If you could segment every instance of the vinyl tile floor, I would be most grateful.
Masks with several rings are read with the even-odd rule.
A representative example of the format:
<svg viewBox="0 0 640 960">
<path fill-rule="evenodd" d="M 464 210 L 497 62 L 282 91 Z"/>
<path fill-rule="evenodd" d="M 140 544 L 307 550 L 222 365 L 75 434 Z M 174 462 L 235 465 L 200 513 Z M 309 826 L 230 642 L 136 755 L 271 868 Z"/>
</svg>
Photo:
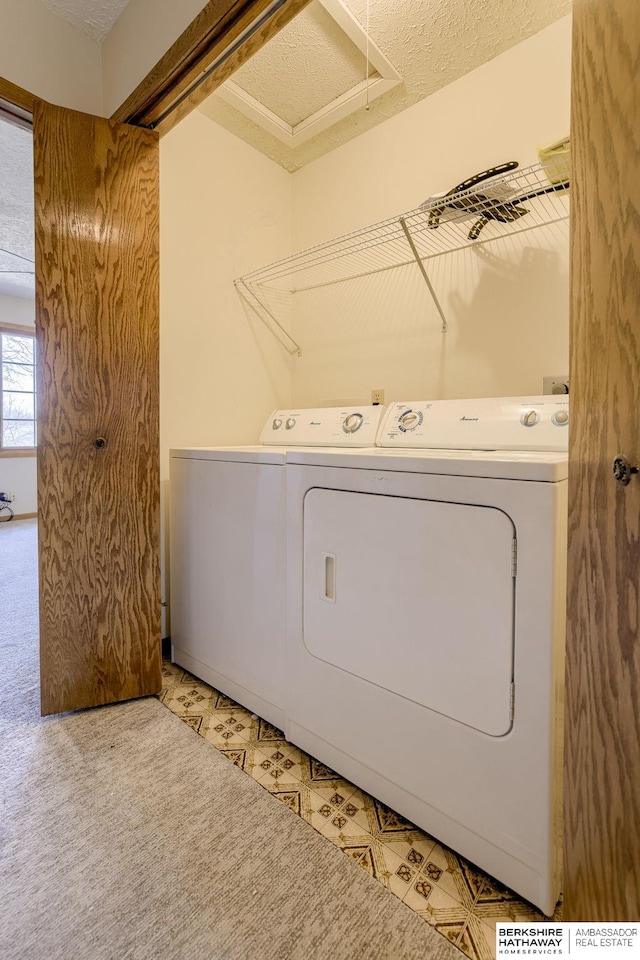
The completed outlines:
<svg viewBox="0 0 640 960">
<path fill-rule="evenodd" d="M 285 740 L 283 733 L 170 661 L 163 661 L 162 703 L 274 796 L 355 861 L 473 960 L 492 960 L 495 956 L 495 924 L 500 921 L 538 921 L 546 919 L 537 909 L 374 798 Z M 561 905 L 557 906 L 555 919 L 561 919 Z"/>
</svg>

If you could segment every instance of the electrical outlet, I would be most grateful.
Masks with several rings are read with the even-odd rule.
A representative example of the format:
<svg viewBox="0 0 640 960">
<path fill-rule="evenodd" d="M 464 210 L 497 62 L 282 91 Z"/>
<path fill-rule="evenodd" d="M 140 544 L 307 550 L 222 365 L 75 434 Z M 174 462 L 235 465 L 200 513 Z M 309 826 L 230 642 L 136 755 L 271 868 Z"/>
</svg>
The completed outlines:
<svg viewBox="0 0 640 960">
<path fill-rule="evenodd" d="M 384 389 L 372 389 L 371 394 L 371 405 L 384 405 Z"/>
<path fill-rule="evenodd" d="M 547 376 L 543 378 L 543 395 L 565 395 L 569 394 L 569 375 L 559 375 L 557 376 Z"/>
</svg>

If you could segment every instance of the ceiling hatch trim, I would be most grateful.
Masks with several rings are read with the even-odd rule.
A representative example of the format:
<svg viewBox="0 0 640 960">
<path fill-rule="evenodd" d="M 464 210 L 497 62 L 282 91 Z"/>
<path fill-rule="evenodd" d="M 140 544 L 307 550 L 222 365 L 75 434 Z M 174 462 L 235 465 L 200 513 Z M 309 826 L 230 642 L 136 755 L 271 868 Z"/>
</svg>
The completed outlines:
<svg viewBox="0 0 640 960">
<path fill-rule="evenodd" d="M 216 95 L 235 108 L 288 146 L 294 148 L 336 123 L 394 87 L 402 81 L 400 74 L 371 39 L 360 24 L 340 0 L 317 0 L 356 47 L 369 61 L 369 80 L 363 80 L 295 125 L 291 125 L 230 79 L 217 89 Z"/>
</svg>

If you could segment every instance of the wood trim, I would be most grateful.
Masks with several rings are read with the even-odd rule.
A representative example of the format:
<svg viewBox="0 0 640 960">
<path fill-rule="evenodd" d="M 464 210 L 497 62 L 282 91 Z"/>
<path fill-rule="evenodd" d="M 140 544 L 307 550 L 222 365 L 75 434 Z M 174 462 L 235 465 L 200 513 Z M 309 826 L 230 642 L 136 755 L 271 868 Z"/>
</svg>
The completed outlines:
<svg viewBox="0 0 640 960">
<path fill-rule="evenodd" d="M 310 0 L 285 0 L 283 5 L 256 34 L 249 38 L 166 119 L 159 123 L 158 119 L 189 87 L 241 34 L 261 14 L 270 6 L 273 0 L 211 0 L 127 99 L 112 116 L 112 120 L 142 126 L 155 126 L 162 135 L 167 132 L 208 97 L 213 91 L 305 7 Z"/>
<path fill-rule="evenodd" d="M 4 322 L 0 322 L 0 331 L 12 333 L 16 332 L 35 337 L 35 324 L 31 325 L 23 325 Z"/>
<path fill-rule="evenodd" d="M 21 520 L 37 518 L 38 515 L 37 512 L 31 512 L 33 513 L 15 514 L 14 513 L 13 520 Z"/>
<path fill-rule="evenodd" d="M 37 447 L 27 448 L 16 448 L 8 449 L 7 447 L 0 449 L 0 458 L 10 458 L 33 457 L 37 457 Z"/>
<path fill-rule="evenodd" d="M 32 114 L 35 102 L 38 98 L 26 90 L 0 77 L 0 101 L 5 102 L 1 105 L 11 113 L 11 107 L 17 107 L 21 111 Z M 24 119 L 19 113 L 20 119 Z"/>
<path fill-rule="evenodd" d="M 640 478 L 634 477 L 626 488 L 617 485 L 612 475 L 613 458 L 623 453 L 634 466 L 640 462 L 640 148 L 638 137 L 640 22 L 637 0 L 575 0 L 573 11 L 572 102 L 571 318 L 570 322 L 572 427 L 570 431 L 567 671 L 566 675 L 564 825 L 564 920 L 598 922 L 636 920 L 640 915 L 640 802 L 640 645 L 638 637 Z"/>
</svg>

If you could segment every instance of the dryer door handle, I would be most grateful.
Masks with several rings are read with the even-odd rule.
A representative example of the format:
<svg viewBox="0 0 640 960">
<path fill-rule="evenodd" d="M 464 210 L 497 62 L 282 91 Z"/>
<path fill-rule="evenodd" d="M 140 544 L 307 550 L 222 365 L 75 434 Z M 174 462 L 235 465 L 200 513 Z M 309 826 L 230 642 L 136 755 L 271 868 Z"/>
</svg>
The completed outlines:
<svg viewBox="0 0 640 960">
<path fill-rule="evenodd" d="M 336 597 L 336 558 L 334 554 L 326 553 L 321 553 L 322 563 L 322 572 L 321 576 L 322 590 L 321 596 L 323 600 L 335 603 Z"/>
</svg>

